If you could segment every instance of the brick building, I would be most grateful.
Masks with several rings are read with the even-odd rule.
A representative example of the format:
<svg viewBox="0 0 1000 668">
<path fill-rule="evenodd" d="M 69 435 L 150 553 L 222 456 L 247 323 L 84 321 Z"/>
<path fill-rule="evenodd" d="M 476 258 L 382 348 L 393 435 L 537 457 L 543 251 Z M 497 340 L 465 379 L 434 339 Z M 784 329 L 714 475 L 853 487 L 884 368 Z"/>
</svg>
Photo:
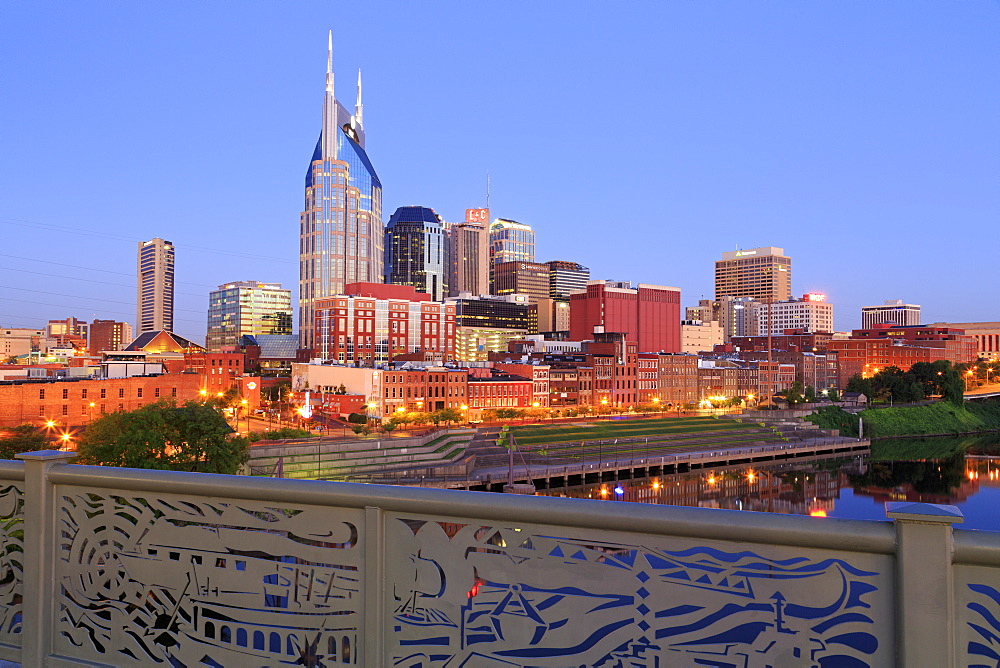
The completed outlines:
<svg viewBox="0 0 1000 668">
<path fill-rule="evenodd" d="M 681 352 L 680 305 L 680 288 L 640 284 L 634 289 L 627 283 L 617 283 L 598 280 L 588 282 L 586 291 L 574 293 L 570 296 L 570 340 L 591 340 L 596 332 L 623 332 L 630 341 L 635 341 L 640 352 Z"/>
<path fill-rule="evenodd" d="M 853 330 L 849 339 L 829 341 L 828 350 L 838 354 L 839 364 L 840 387 L 844 387 L 851 376 L 857 374 L 868 377 L 889 366 L 894 366 L 906 372 L 914 363 L 944 360 L 957 365 L 976 361 L 978 355 L 977 344 L 974 338 L 965 334 L 964 330 L 946 327 L 925 326 L 901 327 L 886 325 L 879 325 L 867 329 Z"/>
<path fill-rule="evenodd" d="M 14 426 L 26 423 L 43 423 L 50 420 L 64 426 L 82 426 L 105 413 L 134 410 L 144 405 L 165 399 L 181 403 L 191 400 L 202 400 L 234 387 L 239 389 L 251 409 L 259 405 L 259 378 L 242 376 L 242 358 L 237 361 L 239 373 L 213 373 L 211 369 L 228 370 L 226 366 L 211 365 L 189 369 L 185 372 L 111 378 L 60 378 L 28 379 L 0 382 L 0 426 Z"/>
<path fill-rule="evenodd" d="M 314 329 L 315 353 L 320 359 L 359 363 L 369 366 L 392 361 L 395 355 L 422 352 L 432 353 L 441 362 L 453 359 L 455 346 L 455 306 L 431 301 L 429 294 L 417 292 L 412 286 L 367 283 L 351 283 L 346 286 L 347 294 L 314 300 Z"/>
</svg>

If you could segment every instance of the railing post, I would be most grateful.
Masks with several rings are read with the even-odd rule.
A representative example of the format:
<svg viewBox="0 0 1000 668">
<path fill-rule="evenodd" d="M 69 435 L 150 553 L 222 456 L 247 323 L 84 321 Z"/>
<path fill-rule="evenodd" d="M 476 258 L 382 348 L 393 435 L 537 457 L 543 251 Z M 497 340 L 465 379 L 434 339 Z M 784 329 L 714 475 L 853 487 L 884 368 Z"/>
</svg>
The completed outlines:
<svg viewBox="0 0 1000 668">
<path fill-rule="evenodd" d="M 364 591 L 363 595 L 364 609 L 364 646 L 363 665 L 369 668 L 380 668 L 385 665 L 383 658 L 385 654 L 384 584 L 385 574 L 385 550 L 384 511 L 379 507 L 366 506 L 365 510 L 364 531 Z"/>
<path fill-rule="evenodd" d="M 936 666 L 942 668 L 953 668 L 955 664 L 954 577 L 952 558 L 954 546 L 952 524 L 965 521 L 961 512 L 956 506 L 905 502 L 888 502 L 885 507 L 887 517 L 896 521 L 896 622 L 897 666 Z"/>
<path fill-rule="evenodd" d="M 74 452 L 55 450 L 44 450 L 14 455 L 25 462 L 23 561 L 23 627 L 21 664 L 27 666 L 42 666 L 51 652 L 55 621 L 57 532 L 56 528 L 58 507 L 53 488 L 47 481 L 48 470 L 55 464 L 64 463 L 78 455 Z"/>
</svg>

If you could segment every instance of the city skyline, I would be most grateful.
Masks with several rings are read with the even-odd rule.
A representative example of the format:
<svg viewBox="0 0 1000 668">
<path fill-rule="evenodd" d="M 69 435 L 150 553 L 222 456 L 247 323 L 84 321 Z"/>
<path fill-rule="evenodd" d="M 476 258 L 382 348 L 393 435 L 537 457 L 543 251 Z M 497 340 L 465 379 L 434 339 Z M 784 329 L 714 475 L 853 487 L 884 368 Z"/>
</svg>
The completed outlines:
<svg viewBox="0 0 1000 668">
<path fill-rule="evenodd" d="M 350 82 L 360 66 L 365 72 L 369 150 L 386 189 L 382 217 L 399 206 L 431 206 L 450 222 L 461 222 L 465 208 L 486 206 L 486 174 L 490 173 L 492 215 L 526 223 L 536 230 L 539 260 L 558 258 L 589 266 L 592 278 L 679 286 L 684 308 L 712 295 L 712 264 L 726 250 L 774 245 L 796 260 L 792 295 L 822 291 L 836 306 L 836 329 L 859 328 L 861 307 L 893 299 L 922 305 L 926 322 L 995 320 L 987 305 L 1000 199 L 994 182 L 1000 165 L 996 55 L 988 25 L 1000 15 L 995 5 L 842 8 L 828 3 L 786 11 L 726 4 L 709 7 L 627 8 L 614 17 L 557 3 L 523 13 L 445 4 L 425 14 L 408 6 L 350 27 L 311 4 L 289 13 L 257 7 L 233 17 L 220 9 L 110 6 L 88 10 L 60 3 L 52 14 L 22 5 L 7 9 L 1 122 L 7 150 L 0 173 L 8 194 L 0 211 L 2 236 L 0 324 L 39 327 L 54 318 L 130 320 L 134 307 L 136 242 L 159 236 L 177 246 L 175 331 L 196 341 L 204 338 L 209 290 L 248 272 L 265 282 L 297 284 L 294 225 L 301 207 L 303 147 L 315 142 L 317 73 L 327 26 L 334 26 L 334 71 Z M 415 55 L 390 36 L 421 28 L 442 39 L 475 24 L 483 41 L 462 61 L 440 47 Z M 36 176 L 51 169 L 51 155 L 72 155 L 71 176 L 54 189 Z M 600 132 L 617 155 L 612 170 L 596 170 L 587 156 Z M 50 132 L 66 99 L 73 103 L 74 133 Z M 582 120 L 579 107 L 584 90 L 604 101 L 605 112 Z M 489 36 L 504 39 L 503 54 L 489 53 Z M 609 243 L 608 230 L 624 230 L 619 243 Z M 363 35 L 382 33 L 378 48 Z"/>
</svg>

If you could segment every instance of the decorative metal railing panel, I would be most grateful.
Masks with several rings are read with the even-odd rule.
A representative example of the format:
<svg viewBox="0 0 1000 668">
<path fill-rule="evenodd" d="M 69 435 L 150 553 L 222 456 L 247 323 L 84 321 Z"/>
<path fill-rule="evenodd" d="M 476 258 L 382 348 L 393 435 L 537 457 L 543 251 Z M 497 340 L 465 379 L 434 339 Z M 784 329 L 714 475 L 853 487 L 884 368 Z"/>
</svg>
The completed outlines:
<svg viewBox="0 0 1000 668">
<path fill-rule="evenodd" d="M 24 593 L 23 570 L 24 548 L 23 540 L 24 528 L 24 497 L 22 483 L 16 483 L 6 480 L 0 480 L 0 657 L 16 661 L 19 657 L 18 653 L 21 642 L 23 599 Z"/>
<path fill-rule="evenodd" d="M 960 666 L 1000 666 L 1000 577 L 996 568 L 969 566 L 955 567 L 956 613 L 957 621 L 956 628 L 957 650 Z"/>
<path fill-rule="evenodd" d="M 0 580 L 0 657 L 27 665 L 312 666 L 362 665 L 372 668 L 598 667 L 620 668 L 793 666 L 996 665 L 1000 662 L 1000 538 L 987 532 L 952 530 L 960 515 L 954 507 L 904 503 L 886 512 L 894 522 L 867 522 L 509 495 L 66 465 L 67 453 L 45 451 L 21 455 L 25 463 L 0 463 L 4 551 Z"/>
<path fill-rule="evenodd" d="M 388 614 L 389 664 L 399 668 L 470 666 L 612 666 L 634 668 L 669 666 L 891 666 L 894 662 L 892 560 L 889 556 L 687 539 L 451 517 L 430 517 L 407 513 L 389 513 L 386 518 L 387 580 L 385 608 Z"/>
<path fill-rule="evenodd" d="M 356 665 L 361 631 L 361 510 L 213 498 L 192 498 L 166 494 L 142 494 L 62 487 L 58 488 L 60 538 L 56 571 L 58 588 L 54 648 L 57 654 L 113 665 L 230 666 L 271 665 Z"/>
</svg>

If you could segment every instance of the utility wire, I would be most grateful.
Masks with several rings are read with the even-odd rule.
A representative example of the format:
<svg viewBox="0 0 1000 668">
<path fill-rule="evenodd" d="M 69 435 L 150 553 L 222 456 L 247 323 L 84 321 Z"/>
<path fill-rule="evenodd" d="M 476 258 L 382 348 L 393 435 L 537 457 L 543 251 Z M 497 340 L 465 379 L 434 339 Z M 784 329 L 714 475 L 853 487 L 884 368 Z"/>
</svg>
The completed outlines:
<svg viewBox="0 0 1000 668">
<path fill-rule="evenodd" d="M 53 278 L 60 278 L 73 281 L 82 281 L 120 287 L 132 287 L 120 283 L 116 283 L 105 281 L 101 281 L 94 279 L 89 279 L 78 277 L 63 276 L 42 272 L 20 269 L 13 269 L 18 273 L 28 273 L 45 276 Z M 207 295 L 194 293 L 176 292 L 175 295 L 181 295 L 201 298 L 205 298 Z"/>
<path fill-rule="evenodd" d="M 49 264 L 71 268 L 114 274 L 117 275 L 128 276 L 135 280 L 136 274 L 132 273 L 74 265 L 70 264 L 32 258 L 11 255 L 0 253 L 0 257 L 4 257 L 26 261 L 34 263 L 40 263 Z M 182 284 L 215 289 L 215 286 L 204 284 L 182 281 L 175 281 L 176 284 Z"/>
<path fill-rule="evenodd" d="M 73 310 L 82 310 L 79 305 L 74 305 L 56 304 L 41 302 L 34 300 L 19 299 L 10 297 L 4 297 L 4 301 L 9 301 L 62 308 Z M 135 315 L 135 311 L 125 312 L 117 311 L 109 309 L 100 309 L 104 313 L 109 313 L 128 316 L 131 317 Z M 175 318 L 175 321 L 197 323 L 205 324 L 206 320 L 198 319 L 198 320 L 187 318 Z"/>
<path fill-rule="evenodd" d="M 0 224 L 12 225 L 16 226 L 69 233 L 98 238 L 102 238 L 137 243 L 137 240 L 133 237 L 103 233 L 87 232 L 74 228 L 5 217 L 0 216 Z M 182 249 L 198 252 L 208 253 L 276 262 L 288 263 L 297 262 L 294 260 L 286 259 L 227 250 L 216 249 L 185 244 L 178 244 L 173 245 Z"/>
<path fill-rule="evenodd" d="M 100 301 L 118 304 L 130 305 L 133 302 L 126 302 L 126 301 L 106 299 L 94 297 L 81 297 L 74 295 L 47 291 L 0 285 L 0 289 L 8 289 L 32 292 L 54 296 L 67 297 L 75 299 L 83 299 Z M 186 309 L 174 309 L 175 312 L 204 313 L 202 310 Z"/>
</svg>

